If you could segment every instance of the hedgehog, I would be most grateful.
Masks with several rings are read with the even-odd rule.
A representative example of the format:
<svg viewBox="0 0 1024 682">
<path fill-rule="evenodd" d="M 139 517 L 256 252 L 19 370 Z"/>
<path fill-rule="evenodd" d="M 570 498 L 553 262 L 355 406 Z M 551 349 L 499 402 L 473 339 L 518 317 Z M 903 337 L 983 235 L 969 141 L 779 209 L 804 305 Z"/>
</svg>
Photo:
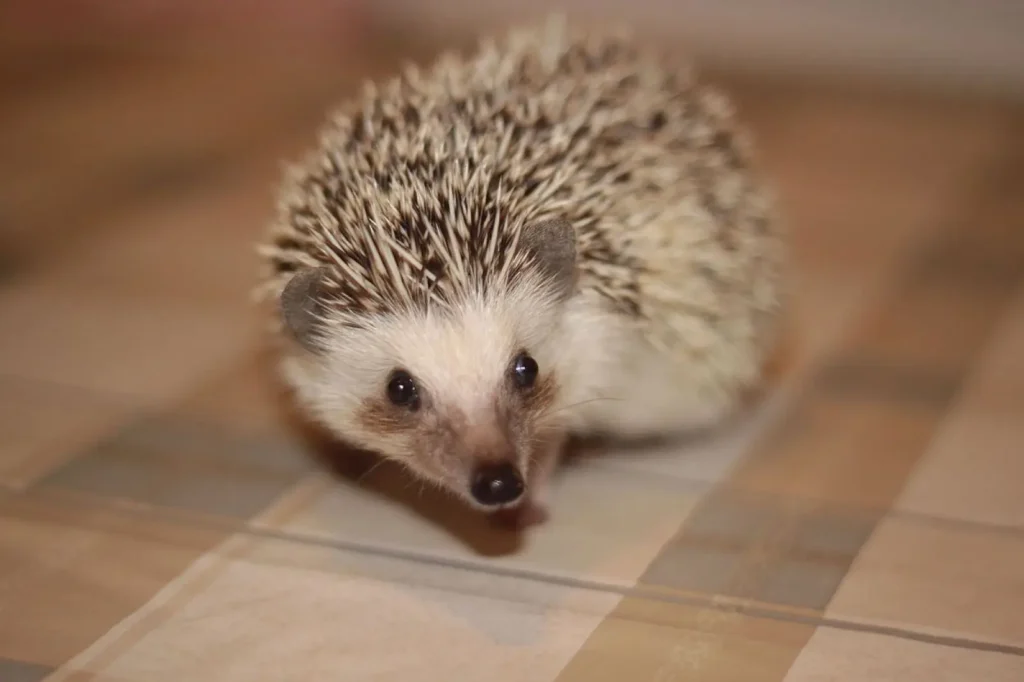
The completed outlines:
<svg viewBox="0 0 1024 682">
<path fill-rule="evenodd" d="M 765 362 L 776 338 L 782 303 L 783 242 L 769 193 L 754 167 L 750 142 L 727 95 L 698 81 L 689 62 L 651 46 L 626 27 L 583 27 L 557 17 L 482 39 L 468 56 L 448 51 L 426 66 L 408 65 L 387 81 L 368 84 L 327 116 L 317 143 L 286 171 L 269 234 L 259 247 L 266 271 L 256 293 L 273 304 L 274 335 L 280 342 L 280 373 L 303 414 L 346 443 L 402 464 L 416 478 L 452 493 L 470 508 L 526 526 L 547 519 L 550 477 L 571 437 L 661 438 L 714 426 L 739 413 L 763 380 Z"/>
</svg>

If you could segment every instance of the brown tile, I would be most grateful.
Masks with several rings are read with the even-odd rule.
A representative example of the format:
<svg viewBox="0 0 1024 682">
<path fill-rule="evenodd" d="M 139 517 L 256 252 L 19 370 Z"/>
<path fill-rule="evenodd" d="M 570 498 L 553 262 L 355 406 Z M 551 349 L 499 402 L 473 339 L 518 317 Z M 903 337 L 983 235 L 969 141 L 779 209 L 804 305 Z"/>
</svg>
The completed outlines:
<svg viewBox="0 0 1024 682">
<path fill-rule="evenodd" d="M 945 524 L 931 524 L 892 517 L 882 522 L 855 562 L 827 611 L 828 616 L 896 626 L 924 632 L 938 632 L 965 638 L 1024 645 L 1024 542 L 1018 534 Z"/>
<path fill-rule="evenodd" d="M 51 667 L 32 664 L 6 659 L 0 659 L 0 678 L 6 682 L 42 682 L 53 670 Z"/>
<path fill-rule="evenodd" d="M 17 618 L 0 618 L 0 657 L 41 666 L 60 666 L 146 602 L 154 594 L 223 536 L 219 533 L 153 520 L 136 520 L 66 500 L 0 497 L 0 598 L 0 610 Z"/>
<path fill-rule="evenodd" d="M 86 391 L 8 377 L 0 379 L 0 431 L 3 435 L 0 445 L 0 484 L 21 488 L 30 484 L 75 456 L 128 419 L 133 410 L 129 405 Z"/>
<path fill-rule="evenodd" d="M 729 484 L 741 489 L 767 495 L 817 501 L 825 504 L 865 511 L 886 509 L 904 486 L 908 476 L 927 447 L 942 416 L 929 407 L 910 405 L 895 407 L 890 403 L 861 401 L 810 396 L 794 411 L 789 423 L 743 464 L 735 473 Z"/>
<path fill-rule="evenodd" d="M 964 288 L 978 295 L 991 295 L 1011 290 L 1024 280 L 1024 239 L 1014 234 L 981 235 L 972 231 L 955 233 L 943 236 L 927 246 L 911 260 L 906 277 L 923 283 L 942 284 Z M 1003 215 L 1002 221 L 1018 224 L 1024 214 L 1024 210 L 1018 210 L 1012 218 Z"/>
<path fill-rule="evenodd" d="M 643 584 L 693 592 L 701 592 L 819 611 L 828 604 L 862 545 L 872 532 L 876 519 L 871 515 L 858 515 L 848 511 L 794 504 L 783 498 L 757 497 L 726 489 L 711 493 L 687 519 L 681 531 L 650 564 L 640 580 Z"/>
<path fill-rule="evenodd" d="M 1016 682 L 1024 677 L 1024 658 L 1019 656 L 938 645 L 883 635 L 819 628 L 811 638 L 786 677 L 784 682 Z"/>
<path fill-rule="evenodd" d="M 249 347 L 254 332 L 244 316 L 233 315 L 231 310 L 168 302 L 157 304 L 144 298 L 134 298 L 130 291 L 118 296 L 104 296 L 56 286 L 46 282 L 30 282 L 0 291 L 0 373 L 14 376 L 119 395 L 143 405 L 161 403 L 184 395 Z"/>
<path fill-rule="evenodd" d="M 909 283 L 896 288 L 880 310 L 856 330 L 848 346 L 850 354 L 875 358 L 879 362 L 903 367 L 907 370 L 926 371 L 948 376 L 964 372 L 975 358 L 1005 307 L 1009 297 L 1003 294 L 980 296 L 967 288 L 951 286 L 928 286 Z"/>
<path fill-rule="evenodd" d="M 191 417 L 166 414 L 138 419 L 102 441 L 41 481 L 38 485 L 51 489 L 59 489 L 220 516 L 247 518 L 261 511 L 311 470 L 312 462 L 298 443 L 278 438 L 239 434 L 222 424 L 200 421 Z"/>
<path fill-rule="evenodd" d="M 653 682 L 696 679 L 718 682 L 776 682 L 782 680 L 794 659 L 814 630 L 812 625 L 752 618 L 727 610 L 714 610 L 684 605 L 627 598 L 596 629 L 586 643 L 562 671 L 555 682 L 619 682 L 626 680 Z"/>
<path fill-rule="evenodd" d="M 960 391 L 963 378 L 960 373 L 940 372 L 882 362 L 870 358 L 842 356 L 825 363 L 814 378 L 813 388 L 816 392 L 845 399 L 887 402 L 898 410 L 901 404 L 914 403 L 940 410 L 948 406 Z"/>
</svg>

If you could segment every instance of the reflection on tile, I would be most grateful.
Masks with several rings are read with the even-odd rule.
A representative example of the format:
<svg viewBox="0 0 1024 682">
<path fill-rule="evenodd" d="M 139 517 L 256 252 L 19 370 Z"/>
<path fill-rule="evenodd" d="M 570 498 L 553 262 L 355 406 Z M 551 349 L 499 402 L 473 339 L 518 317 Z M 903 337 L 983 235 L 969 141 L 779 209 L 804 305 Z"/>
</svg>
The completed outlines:
<svg viewBox="0 0 1024 682">
<path fill-rule="evenodd" d="M 6 659 L 0 658 L 0 679 L 4 682 L 41 682 L 52 671 L 51 667 L 32 664 Z"/>
<path fill-rule="evenodd" d="M 813 625 L 751 618 L 731 611 L 706 609 L 679 604 L 655 602 L 626 597 L 610 616 L 601 623 L 575 657 L 556 678 L 556 682 L 621 682 L 628 680 L 659 682 L 663 680 L 706 680 L 718 682 L 780 681 L 813 630 Z"/>
<path fill-rule="evenodd" d="M 308 472 L 314 466 L 303 450 L 294 443 L 274 438 L 256 438 L 239 435 L 222 426 L 169 415 L 140 419 L 40 482 L 45 486 L 236 518 L 247 518 L 263 509 Z"/>
<path fill-rule="evenodd" d="M 822 610 L 827 605 L 863 543 L 871 533 L 876 518 L 829 510 L 797 508 L 786 500 L 748 496 L 728 491 L 716 491 L 708 496 L 689 517 L 677 537 L 667 544 L 641 577 L 644 584 L 756 600 L 762 602 Z"/>
<path fill-rule="evenodd" d="M 250 682 L 279 682 L 283 679 L 412 680 L 427 682 L 485 679 L 500 682 L 553 679 L 617 600 L 611 596 L 435 566 L 422 566 L 269 540 L 252 543 L 240 540 L 225 561 L 208 562 L 183 576 L 161 598 L 135 616 L 130 636 L 111 635 L 69 663 L 65 670 L 93 673 L 97 682 L 120 680 Z"/>
<path fill-rule="evenodd" d="M 139 521 L 76 504 L 58 504 L 55 500 L 36 501 L 19 497 L 2 497 L 0 503 L 0 612 L 7 615 L 0 617 L 0 656 L 42 666 L 58 666 L 99 638 L 146 601 L 221 537 L 216 533 L 154 521 Z M 7 680 L 0 664 L 0 679 Z"/>
<path fill-rule="evenodd" d="M 29 485 L 89 446 L 129 417 L 130 408 L 87 391 L 42 384 L 32 381 L 7 377 L 0 379 L 0 456 L 0 484 L 19 488 Z"/>
<path fill-rule="evenodd" d="M 1024 658 L 1012 655 L 945 646 L 882 635 L 819 628 L 811 638 L 785 678 L 785 682 L 876 682 L 883 680 L 906 682 L 1017 682 L 1024 678 Z"/>
<path fill-rule="evenodd" d="M 221 311 L 164 303 L 157 305 L 138 299 L 101 297 L 45 285 L 34 285 L 0 291 L 0 373 L 93 390 L 122 394 L 144 403 L 163 402 L 183 395 L 211 372 L 247 348 L 252 331 Z"/>
<path fill-rule="evenodd" d="M 850 618 L 926 631 L 939 631 L 963 637 L 1024 645 L 1024 611 L 1020 607 L 1020 598 L 1024 593 L 1024 539 L 1015 534 L 916 521 L 894 518 L 883 521 L 857 558 L 827 611 L 829 617 Z"/>
<path fill-rule="evenodd" d="M 670 481 L 659 483 L 648 477 L 641 478 L 580 462 L 559 473 L 553 483 L 550 521 L 523 534 L 497 532 L 486 520 L 450 497 L 425 490 L 396 470 L 381 466 L 358 486 L 324 477 L 312 478 L 306 489 L 263 516 L 261 522 L 277 528 L 460 559 L 482 560 L 481 555 L 492 557 L 485 561 L 587 579 L 609 580 L 630 586 L 664 542 L 670 539 L 698 499 L 699 493 L 689 492 Z"/>
</svg>

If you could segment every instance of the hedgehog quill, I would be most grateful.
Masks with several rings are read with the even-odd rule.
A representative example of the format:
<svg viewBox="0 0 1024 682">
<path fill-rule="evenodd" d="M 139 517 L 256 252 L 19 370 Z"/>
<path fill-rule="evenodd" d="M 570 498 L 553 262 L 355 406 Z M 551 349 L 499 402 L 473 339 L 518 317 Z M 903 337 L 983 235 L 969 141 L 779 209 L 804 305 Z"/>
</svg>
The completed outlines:
<svg viewBox="0 0 1024 682">
<path fill-rule="evenodd" d="M 483 41 L 468 58 L 448 53 L 427 68 L 410 67 L 338 107 L 322 131 L 318 145 L 289 171 L 280 194 L 279 211 L 261 251 L 267 269 L 259 293 L 276 304 L 278 337 L 283 341 L 281 372 L 303 411 L 343 440 L 404 464 L 414 475 L 448 490 L 479 511 L 509 513 L 523 525 L 545 519 L 549 478 L 569 436 L 657 437 L 717 424 L 741 408 L 744 396 L 757 387 L 780 319 L 783 245 L 768 196 L 753 171 L 748 143 L 725 96 L 696 82 L 688 68 L 624 30 L 583 29 L 557 18 Z"/>
</svg>

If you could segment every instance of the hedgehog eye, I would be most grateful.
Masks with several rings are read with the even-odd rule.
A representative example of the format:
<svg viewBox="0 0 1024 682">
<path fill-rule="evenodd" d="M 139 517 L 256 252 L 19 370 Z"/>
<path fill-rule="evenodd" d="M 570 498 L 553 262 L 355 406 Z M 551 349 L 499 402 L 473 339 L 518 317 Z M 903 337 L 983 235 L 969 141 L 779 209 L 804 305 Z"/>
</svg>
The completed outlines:
<svg viewBox="0 0 1024 682">
<path fill-rule="evenodd" d="M 417 410 L 420 404 L 418 389 L 415 381 L 409 373 L 403 370 L 396 370 L 390 375 L 387 386 L 387 395 L 390 402 L 396 406 L 405 407 L 413 411 Z"/>
<path fill-rule="evenodd" d="M 518 355 L 513 362 L 512 371 L 513 378 L 518 387 L 524 389 L 532 387 L 536 380 L 539 370 L 537 362 L 528 354 L 524 352 Z"/>
</svg>

